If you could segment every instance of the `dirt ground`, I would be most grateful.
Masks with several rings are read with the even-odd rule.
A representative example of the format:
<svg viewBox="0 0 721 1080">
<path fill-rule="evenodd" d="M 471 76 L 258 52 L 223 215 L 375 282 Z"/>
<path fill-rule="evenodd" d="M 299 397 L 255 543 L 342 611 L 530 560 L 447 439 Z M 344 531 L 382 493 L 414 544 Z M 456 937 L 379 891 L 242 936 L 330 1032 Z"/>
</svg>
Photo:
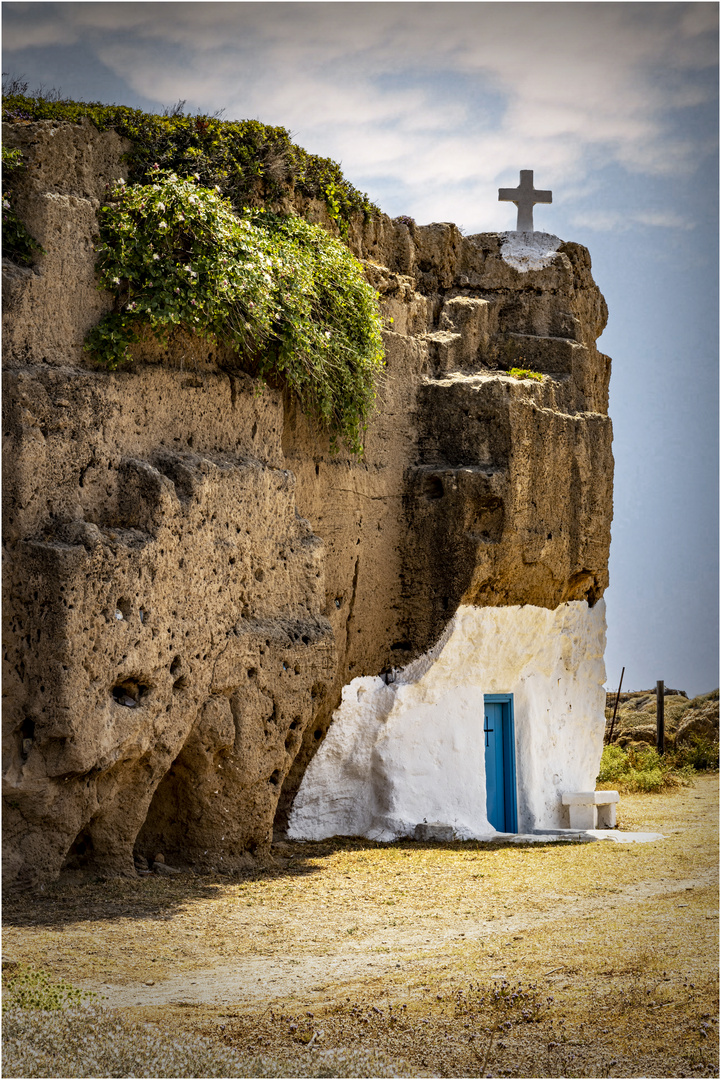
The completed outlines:
<svg viewBox="0 0 721 1080">
<path fill-rule="evenodd" d="M 439 1076 L 673 1076 L 718 1075 L 718 777 L 704 775 L 693 786 L 655 795 L 625 795 L 618 810 L 620 829 L 663 832 L 665 839 L 647 844 L 585 843 L 486 846 L 473 843 L 380 845 L 358 839 L 275 845 L 274 864 L 235 878 L 178 876 L 81 883 L 66 880 L 40 893 L 10 897 L 4 903 L 4 956 L 40 967 L 105 996 L 108 1004 L 169 1032 L 195 1030 L 255 1056 L 297 1058 L 313 1047 L 373 1047 L 408 1070 Z"/>
</svg>

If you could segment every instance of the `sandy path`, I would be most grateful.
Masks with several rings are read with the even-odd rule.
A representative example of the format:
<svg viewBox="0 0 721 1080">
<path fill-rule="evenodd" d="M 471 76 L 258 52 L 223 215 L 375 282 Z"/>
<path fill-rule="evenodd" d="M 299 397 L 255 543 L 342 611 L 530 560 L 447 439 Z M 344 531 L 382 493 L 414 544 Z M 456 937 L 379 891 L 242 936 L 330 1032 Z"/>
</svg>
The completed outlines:
<svg viewBox="0 0 721 1080">
<path fill-rule="evenodd" d="M 157 1006 L 167 1004 L 221 1004 L 231 1001 L 238 1005 L 292 997 L 301 989 L 306 993 L 322 993 L 332 985 L 339 992 L 365 978 L 425 971 L 442 962 L 439 949 L 460 945 L 504 943 L 508 939 L 550 923 L 563 925 L 580 916 L 602 919 L 608 909 L 608 899 L 585 898 L 582 902 L 557 900 L 551 912 L 480 922 L 461 919 L 448 923 L 432 938 L 426 937 L 426 931 L 402 931 L 369 935 L 363 946 L 341 942 L 333 952 L 320 955 L 300 955 L 296 958 L 272 956 L 264 957 L 242 956 L 232 963 L 220 963 L 204 969 L 165 979 L 151 986 L 145 984 L 117 985 L 91 980 L 82 985 L 103 995 L 110 1006 Z M 618 891 L 613 897 L 614 914 L 632 924 L 635 912 L 621 912 L 623 907 L 634 907 L 661 896 L 686 897 L 688 892 L 715 886 L 718 872 L 710 870 L 693 877 L 641 882 Z M 384 956 L 370 950 L 381 948 L 391 941 L 391 954 Z"/>
</svg>

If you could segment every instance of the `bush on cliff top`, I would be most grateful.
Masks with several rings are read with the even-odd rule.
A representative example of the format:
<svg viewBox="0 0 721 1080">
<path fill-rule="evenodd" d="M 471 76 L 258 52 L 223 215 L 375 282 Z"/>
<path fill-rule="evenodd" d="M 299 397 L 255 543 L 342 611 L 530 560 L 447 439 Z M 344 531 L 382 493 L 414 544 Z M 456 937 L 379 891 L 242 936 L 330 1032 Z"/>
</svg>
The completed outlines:
<svg viewBox="0 0 721 1080">
<path fill-rule="evenodd" d="M 174 327 L 186 326 L 203 338 L 231 346 L 263 380 L 277 375 L 298 395 L 303 409 L 329 430 L 333 444 L 340 437 L 354 453 L 362 453 L 361 435 L 374 401 L 376 380 L 384 364 L 377 297 L 350 251 L 322 229 L 294 216 L 280 216 L 254 209 L 235 215 L 227 199 L 196 182 L 155 168 L 149 185 L 116 184 L 101 212 L 98 262 L 101 284 L 115 292 L 116 306 L 89 334 L 86 345 L 112 370 L 131 358 L 130 347 L 145 331 L 164 343 Z"/>
<path fill-rule="evenodd" d="M 206 338 L 232 346 L 262 380 L 278 376 L 299 396 L 303 410 L 329 431 L 334 450 L 340 438 L 354 454 L 362 454 L 361 437 L 375 397 L 375 383 L 384 364 L 377 297 L 347 247 L 298 217 L 273 215 L 264 209 L 290 190 L 321 199 L 344 237 L 353 214 L 376 215 L 379 209 L 344 179 L 338 165 L 293 145 L 286 130 L 251 121 L 227 122 L 215 116 L 185 116 L 179 107 L 163 117 L 123 107 L 60 100 L 59 93 L 28 96 L 25 82 L 6 79 L 3 86 L 3 120 L 20 124 L 42 120 L 78 122 L 88 118 L 100 131 L 114 129 L 133 143 L 127 158 L 132 184 L 115 188 L 101 214 L 101 241 L 98 266 L 102 285 L 115 292 L 115 308 L 89 335 L 86 344 L 110 370 L 131 359 L 130 348 L 145 332 L 165 343 L 172 328 L 183 326 Z M 8 235 L 6 254 L 26 264 L 33 260 L 33 240 L 10 213 L 2 223 Z"/>
<path fill-rule="evenodd" d="M 27 84 L 15 80 L 5 82 L 3 98 L 3 120 L 11 122 L 50 120 L 78 123 L 87 118 L 101 131 L 113 129 L 134 143 L 127 157 L 132 182 L 149 183 L 155 164 L 184 178 L 197 173 L 202 184 L 209 187 L 218 186 L 237 211 L 247 206 L 263 205 L 290 190 L 324 201 L 329 214 L 336 222 L 342 235 L 346 235 L 350 218 L 360 211 L 366 218 L 380 213 L 375 205 L 345 179 L 337 162 L 308 153 L 293 143 L 286 128 L 269 126 L 256 121 L 224 121 L 217 116 L 185 115 L 180 106 L 167 115 L 150 114 L 122 106 L 59 100 L 54 93 L 43 96 L 26 96 Z"/>
</svg>

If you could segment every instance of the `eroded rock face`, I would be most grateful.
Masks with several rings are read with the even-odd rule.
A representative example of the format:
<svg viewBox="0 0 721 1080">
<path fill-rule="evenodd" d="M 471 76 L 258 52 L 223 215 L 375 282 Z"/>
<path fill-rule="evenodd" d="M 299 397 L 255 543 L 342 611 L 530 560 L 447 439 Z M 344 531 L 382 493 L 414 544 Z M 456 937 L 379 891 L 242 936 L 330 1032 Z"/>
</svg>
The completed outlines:
<svg viewBox="0 0 721 1080">
<path fill-rule="evenodd" d="M 295 511 L 292 480 L 287 471 L 261 466 L 257 461 L 163 450 L 148 460 L 124 457 L 116 470 L 104 463 L 108 450 L 96 432 L 93 450 L 118 489 L 83 520 L 50 522 L 14 547 L 13 573 L 6 580 L 9 688 L 15 683 L 8 707 L 7 781 L 15 793 L 5 821 L 22 836 L 23 868 L 27 854 L 42 852 L 41 866 L 58 871 L 78 834 L 93 849 L 96 869 L 131 872 L 133 846 L 142 824 L 151 847 L 164 846 L 194 861 L 199 847 L 193 804 L 208 786 L 207 770 L 225 771 L 223 788 L 234 806 L 248 806 L 222 830 L 229 858 L 267 839 L 278 794 L 304 730 L 333 679 L 335 651 L 330 625 L 322 613 L 325 600 L 321 543 Z M 168 799 L 185 807 L 184 842 L 177 845 L 156 835 L 168 816 Z M 190 761 L 198 766 L 197 784 L 182 779 Z M 176 777 L 156 788 L 176 760 Z M 178 835 L 181 824 L 177 809 L 170 812 Z"/>
<path fill-rule="evenodd" d="M 553 610 L 566 601 L 597 601 L 606 587 L 611 508 L 611 429 L 606 413 L 609 361 L 594 348 L 606 315 L 585 248 L 563 243 L 547 267 L 523 273 L 502 260 L 500 234 L 465 237 L 449 223 L 420 228 L 384 217 L 353 223 L 350 242 L 382 299 L 387 367 L 362 462 L 329 453 L 328 442 L 279 390 L 259 389 L 232 357 L 181 339 L 167 352 L 144 345 L 131 372 L 94 371 L 81 343 L 110 300 L 94 288 L 93 237 L 106 182 L 123 174 L 122 140 L 85 125 L 7 125 L 6 140 L 22 146 L 29 168 L 18 210 L 46 252 L 30 272 L 4 266 L 5 674 L 4 766 L 5 880 L 26 884 L 55 877 L 64 865 L 132 875 L 134 850 L 150 858 L 160 850 L 173 865 L 236 867 L 285 824 L 292 800 L 350 679 L 406 665 L 434 645 L 460 605 L 532 605 Z M 512 379 L 505 372 L 514 365 L 547 373 L 542 382 Z M 332 229 L 323 207 L 297 199 L 296 208 Z"/>
</svg>

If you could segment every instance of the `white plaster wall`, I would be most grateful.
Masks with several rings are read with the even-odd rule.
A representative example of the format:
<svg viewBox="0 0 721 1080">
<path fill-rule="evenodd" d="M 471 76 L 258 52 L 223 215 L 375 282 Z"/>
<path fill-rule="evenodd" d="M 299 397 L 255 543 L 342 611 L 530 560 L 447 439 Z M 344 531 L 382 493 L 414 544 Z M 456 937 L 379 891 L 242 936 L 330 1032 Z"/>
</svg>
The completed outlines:
<svg viewBox="0 0 721 1080">
<path fill-rule="evenodd" d="M 514 703 L 519 831 L 568 827 L 560 801 L 563 791 L 594 790 L 603 743 L 605 694 L 605 606 L 602 599 L 591 609 L 585 601 L 570 602 L 551 610 L 530 605 L 507 607 L 460 607 L 441 639 L 430 652 L 396 674 L 396 681 L 388 685 L 379 677 L 358 677 L 346 686 L 325 741 L 308 768 L 291 810 L 288 834 L 295 839 L 316 839 L 336 835 L 355 835 L 386 841 L 412 834 L 416 824 L 425 820 L 452 823 L 459 838 L 470 839 L 494 833 L 487 820 L 483 726 L 485 693 L 513 693 Z"/>
</svg>

